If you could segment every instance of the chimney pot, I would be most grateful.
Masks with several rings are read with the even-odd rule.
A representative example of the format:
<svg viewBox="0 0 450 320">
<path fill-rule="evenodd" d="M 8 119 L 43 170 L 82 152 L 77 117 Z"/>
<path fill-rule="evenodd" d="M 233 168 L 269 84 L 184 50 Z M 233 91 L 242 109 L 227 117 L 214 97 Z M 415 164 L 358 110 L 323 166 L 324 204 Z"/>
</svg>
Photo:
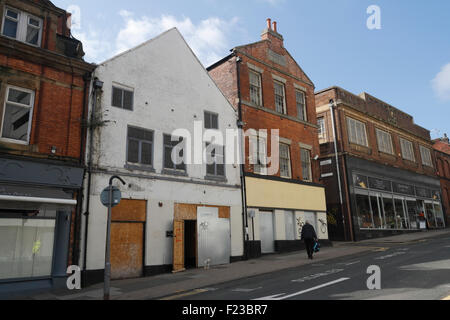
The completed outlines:
<svg viewBox="0 0 450 320">
<path fill-rule="evenodd" d="M 277 23 L 275 20 L 273 23 L 273 31 L 276 32 L 277 32 Z"/>
<path fill-rule="evenodd" d="M 269 17 L 267 20 L 267 26 L 270 31 L 271 29 L 271 20 Z"/>
</svg>

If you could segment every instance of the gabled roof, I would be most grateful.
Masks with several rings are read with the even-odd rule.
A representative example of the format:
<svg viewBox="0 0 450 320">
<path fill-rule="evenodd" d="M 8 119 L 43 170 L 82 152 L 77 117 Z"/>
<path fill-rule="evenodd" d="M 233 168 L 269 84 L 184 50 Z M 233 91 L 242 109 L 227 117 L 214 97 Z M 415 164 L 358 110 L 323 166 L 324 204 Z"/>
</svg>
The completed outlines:
<svg viewBox="0 0 450 320">
<path fill-rule="evenodd" d="M 222 95 L 224 99 L 232 110 L 235 111 L 235 110 L 231 104 L 217 85 L 194 52 L 185 39 L 176 27 L 174 27 L 151 39 L 135 47 L 125 51 L 97 65 L 100 66 L 105 65 L 121 57 L 123 57 L 130 53 L 138 50 L 158 40 L 167 36 L 172 33 L 175 33 L 184 44 L 198 65 L 209 78 L 216 89 Z"/>
</svg>

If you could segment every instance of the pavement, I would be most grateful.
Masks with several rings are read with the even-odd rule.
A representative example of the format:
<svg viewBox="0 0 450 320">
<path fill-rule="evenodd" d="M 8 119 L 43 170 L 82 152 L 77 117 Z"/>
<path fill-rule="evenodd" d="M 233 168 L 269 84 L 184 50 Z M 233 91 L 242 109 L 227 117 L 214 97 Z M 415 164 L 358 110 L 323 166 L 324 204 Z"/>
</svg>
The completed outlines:
<svg viewBox="0 0 450 320">
<path fill-rule="evenodd" d="M 212 267 L 208 270 L 200 269 L 192 269 L 181 273 L 165 274 L 145 278 L 111 281 L 111 300 L 163 300 L 182 299 L 196 293 L 207 291 L 208 286 L 213 286 L 241 279 L 255 277 L 279 271 L 310 266 L 316 264 L 326 264 L 326 261 L 342 257 L 357 256 L 367 252 L 382 251 L 394 246 L 424 241 L 431 238 L 450 237 L 450 230 L 443 230 L 413 233 L 378 239 L 366 240 L 359 242 L 334 242 L 332 247 L 323 248 L 315 257 L 314 261 L 308 260 L 304 251 L 295 253 L 267 255 L 255 260 L 242 261 L 226 265 Z M 11 299 L 36 300 L 101 300 L 103 296 L 103 283 L 80 290 L 71 291 L 66 290 L 47 292 L 24 293 L 19 296 L 10 297 Z"/>
</svg>

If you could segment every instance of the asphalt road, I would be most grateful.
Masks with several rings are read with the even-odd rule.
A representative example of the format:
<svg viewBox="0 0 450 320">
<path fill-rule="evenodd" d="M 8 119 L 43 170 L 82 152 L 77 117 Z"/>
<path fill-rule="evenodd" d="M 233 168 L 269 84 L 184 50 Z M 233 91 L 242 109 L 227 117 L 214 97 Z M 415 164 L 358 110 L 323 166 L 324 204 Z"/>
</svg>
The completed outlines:
<svg viewBox="0 0 450 320">
<path fill-rule="evenodd" d="M 336 259 L 307 266 L 277 272 L 217 285 L 212 288 L 204 288 L 171 297 L 166 297 L 167 300 L 239 300 L 243 301 L 254 300 L 394 300 L 441 300 L 450 297 L 450 237 L 424 240 L 413 243 L 396 245 L 353 256 Z M 369 266 L 379 266 L 381 290 L 368 290 L 368 279 L 374 274 L 368 273 Z M 376 281 L 372 279 L 369 284 L 376 285 Z"/>
</svg>

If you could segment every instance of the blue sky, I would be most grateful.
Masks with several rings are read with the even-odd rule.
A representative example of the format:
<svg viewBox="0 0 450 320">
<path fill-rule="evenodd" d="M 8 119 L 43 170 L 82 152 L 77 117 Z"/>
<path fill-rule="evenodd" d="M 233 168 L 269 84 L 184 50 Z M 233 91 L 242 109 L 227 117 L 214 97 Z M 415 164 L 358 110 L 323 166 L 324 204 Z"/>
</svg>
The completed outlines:
<svg viewBox="0 0 450 320">
<path fill-rule="evenodd" d="M 74 23 L 79 27 L 72 33 L 84 43 L 87 61 L 101 62 L 122 51 L 135 46 L 176 25 L 206 67 L 228 54 L 230 49 L 236 46 L 258 41 L 269 17 L 278 22 L 278 30 L 284 37 L 286 47 L 315 84 L 317 90 L 337 85 L 356 94 L 365 91 L 414 116 L 416 124 L 431 130 L 433 139 L 450 131 L 450 0 L 369 0 L 226 0 L 155 1 L 140 0 L 116 1 L 98 0 L 54 0 L 55 5 L 65 9 L 75 5 L 80 9 L 80 19 L 74 19 Z M 381 8 L 381 30 L 368 30 L 366 22 L 370 15 L 366 11 L 371 4 Z"/>
</svg>

